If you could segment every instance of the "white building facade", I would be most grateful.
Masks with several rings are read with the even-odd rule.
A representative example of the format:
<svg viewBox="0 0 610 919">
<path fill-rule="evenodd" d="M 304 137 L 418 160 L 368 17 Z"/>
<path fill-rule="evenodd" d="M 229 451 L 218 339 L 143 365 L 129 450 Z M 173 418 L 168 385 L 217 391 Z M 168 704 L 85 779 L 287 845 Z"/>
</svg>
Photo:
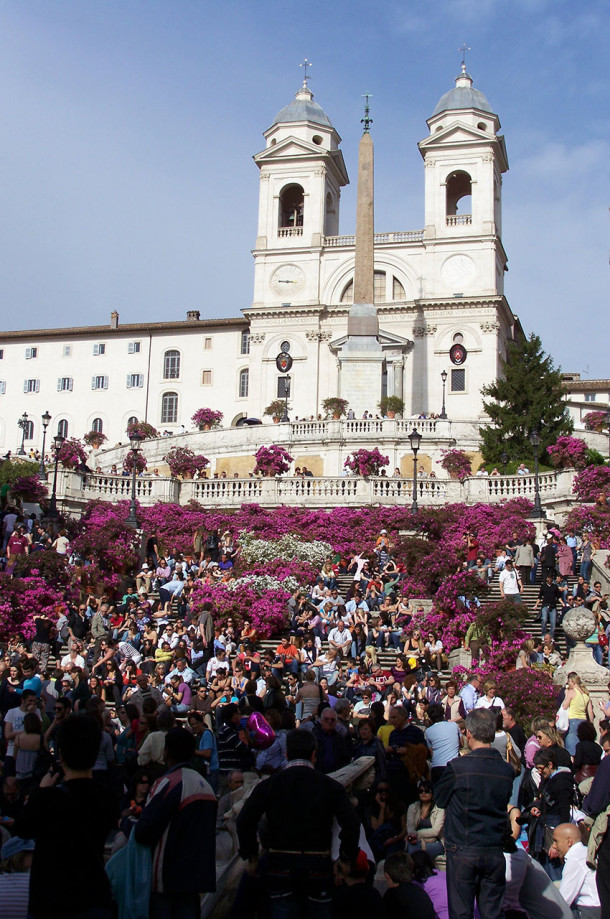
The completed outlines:
<svg viewBox="0 0 610 919">
<path fill-rule="evenodd" d="M 47 410 L 53 415 L 49 433 L 81 437 L 89 430 L 101 430 L 112 444 L 123 441 L 129 419 L 147 420 L 159 429 L 177 433 L 198 408 L 207 406 L 224 412 L 223 426 L 234 426 L 246 418 L 262 418 L 266 405 L 285 394 L 286 378 L 275 366 L 278 353 L 286 350 L 291 356 L 289 413 L 292 419 L 317 417 L 327 396 L 351 397 L 341 390 L 339 351 L 345 339 L 353 288 L 355 237 L 339 235 L 340 191 L 349 182 L 336 130 L 305 84 L 264 134 L 266 147 L 253 157 L 260 172 L 259 216 L 254 251 L 254 294 L 252 304 L 233 320 L 203 320 L 192 310 L 184 321 L 122 325 L 116 312 L 105 326 L 0 333 L 0 449 L 16 451 L 22 440 L 18 420 L 27 412 L 25 448 L 42 447 L 41 415 Z M 394 394 L 405 400 L 405 418 L 442 411 L 442 371 L 447 373 L 446 414 L 455 421 L 483 421 L 481 387 L 496 378 L 509 341 L 522 333 L 504 295 L 505 254 L 501 238 L 502 175 L 509 168 L 498 117 L 463 69 L 454 88 L 442 97 L 428 122 L 428 134 L 419 144 L 424 170 L 425 226 L 419 229 L 374 234 L 375 295 L 384 365 L 379 392 L 371 392 L 367 410 L 376 415 L 380 397 Z"/>
</svg>

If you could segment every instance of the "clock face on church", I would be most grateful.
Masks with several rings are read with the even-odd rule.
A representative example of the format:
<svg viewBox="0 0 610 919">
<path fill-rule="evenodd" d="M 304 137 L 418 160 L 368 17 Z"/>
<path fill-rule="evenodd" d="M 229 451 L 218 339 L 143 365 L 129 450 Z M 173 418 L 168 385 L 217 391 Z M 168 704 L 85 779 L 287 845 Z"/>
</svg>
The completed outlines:
<svg viewBox="0 0 610 919">
<path fill-rule="evenodd" d="M 449 288 L 459 291 L 471 285 L 476 276 L 476 267 L 474 262 L 469 256 L 462 254 L 456 254 L 448 258 L 445 262 L 442 268 L 442 276 L 445 283 Z"/>
<path fill-rule="evenodd" d="M 270 287 L 275 294 L 287 300 L 291 300 L 296 295 L 304 288 L 305 282 L 305 276 L 302 270 L 296 265 L 287 264 L 283 265 L 276 269 L 271 278 Z"/>
</svg>

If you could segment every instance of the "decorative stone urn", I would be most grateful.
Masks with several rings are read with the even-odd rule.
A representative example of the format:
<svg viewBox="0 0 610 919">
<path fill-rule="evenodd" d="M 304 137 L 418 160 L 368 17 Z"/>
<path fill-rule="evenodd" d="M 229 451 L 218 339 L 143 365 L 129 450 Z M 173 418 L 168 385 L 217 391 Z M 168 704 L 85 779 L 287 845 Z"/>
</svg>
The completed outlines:
<svg viewBox="0 0 610 919">
<path fill-rule="evenodd" d="M 556 685 L 561 687 L 565 686 L 569 672 L 576 672 L 588 690 L 593 706 L 595 724 L 601 720 L 602 713 L 599 705 L 599 701 L 608 702 L 608 683 L 610 675 L 608 670 L 600 665 L 594 660 L 591 647 L 585 644 L 586 639 L 592 635 L 597 626 L 596 619 L 592 611 L 584 607 L 572 609 L 563 619 L 562 626 L 564 633 L 571 639 L 576 642 L 576 646 L 571 649 L 566 663 L 556 670 L 553 678 Z"/>
</svg>

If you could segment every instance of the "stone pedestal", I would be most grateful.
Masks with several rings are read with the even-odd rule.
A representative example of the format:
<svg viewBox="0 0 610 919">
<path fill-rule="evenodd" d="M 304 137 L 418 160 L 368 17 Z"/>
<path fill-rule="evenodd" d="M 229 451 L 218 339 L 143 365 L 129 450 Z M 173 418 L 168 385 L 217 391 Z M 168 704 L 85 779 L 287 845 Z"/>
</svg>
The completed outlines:
<svg viewBox="0 0 610 919">
<path fill-rule="evenodd" d="M 576 642 L 576 646 L 572 649 L 566 662 L 556 670 L 553 678 L 556 685 L 561 687 L 565 686 L 569 673 L 575 672 L 579 676 L 589 693 L 593 707 L 595 724 L 597 728 L 602 716 L 599 702 L 608 702 L 608 691 L 609 671 L 594 660 L 591 648 L 585 644 L 585 640 L 592 635 L 596 627 L 595 617 L 591 611 L 585 608 L 573 608 L 564 618 L 562 625 L 563 630 L 566 635 Z"/>
<path fill-rule="evenodd" d="M 458 648 L 450 652 L 448 656 L 449 667 L 450 671 L 459 666 L 470 669 L 472 665 L 472 655 L 470 651 L 464 648 Z"/>
<path fill-rule="evenodd" d="M 377 406 L 381 397 L 382 377 L 384 356 L 380 348 L 376 351 L 356 350 L 346 349 L 339 355 L 340 367 L 340 393 L 342 397 L 348 399 L 350 408 L 354 410 L 356 418 L 361 418 L 365 410 L 375 414 L 378 410 Z"/>
</svg>

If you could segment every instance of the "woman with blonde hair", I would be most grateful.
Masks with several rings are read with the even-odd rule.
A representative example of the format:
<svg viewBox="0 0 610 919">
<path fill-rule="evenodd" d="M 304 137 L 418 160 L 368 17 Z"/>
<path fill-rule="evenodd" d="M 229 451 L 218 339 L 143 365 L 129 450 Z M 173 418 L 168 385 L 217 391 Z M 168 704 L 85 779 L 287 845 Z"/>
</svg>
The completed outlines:
<svg viewBox="0 0 610 919">
<path fill-rule="evenodd" d="M 545 723 L 537 730 L 536 735 L 540 748 L 546 750 L 550 748 L 555 750 L 557 755 L 557 765 L 560 767 L 566 767 L 571 768 L 572 764 L 572 758 L 568 751 L 565 749 L 563 740 L 556 727 L 549 723 Z"/>
<path fill-rule="evenodd" d="M 587 690 L 576 672 L 570 672 L 567 677 L 566 692 L 561 708 L 568 710 L 569 720 L 569 728 L 565 740 L 565 747 L 573 757 L 578 740 L 577 733 L 579 724 L 586 719 L 593 721 L 593 707 Z"/>
<path fill-rule="evenodd" d="M 519 651 L 516 662 L 516 669 L 530 668 L 532 665 L 532 655 L 535 645 L 534 639 L 528 639 L 523 642 Z"/>
<path fill-rule="evenodd" d="M 533 765 L 533 759 L 535 754 L 540 748 L 540 744 L 537 738 L 537 735 L 541 728 L 550 726 L 550 722 L 543 716 L 535 716 L 532 721 L 530 726 L 531 734 L 527 740 L 525 745 L 524 752 L 527 767 L 531 769 Z"/>
<path fill-rule="evenodd" d="M 500 697 L 496 695 L 496 685 L 492 680 L 488 680 L 483 684 L 481 697 L 477 701 L 475 708 L 492 708 L 505 709 L 505 703 Z"/>
</svg>

